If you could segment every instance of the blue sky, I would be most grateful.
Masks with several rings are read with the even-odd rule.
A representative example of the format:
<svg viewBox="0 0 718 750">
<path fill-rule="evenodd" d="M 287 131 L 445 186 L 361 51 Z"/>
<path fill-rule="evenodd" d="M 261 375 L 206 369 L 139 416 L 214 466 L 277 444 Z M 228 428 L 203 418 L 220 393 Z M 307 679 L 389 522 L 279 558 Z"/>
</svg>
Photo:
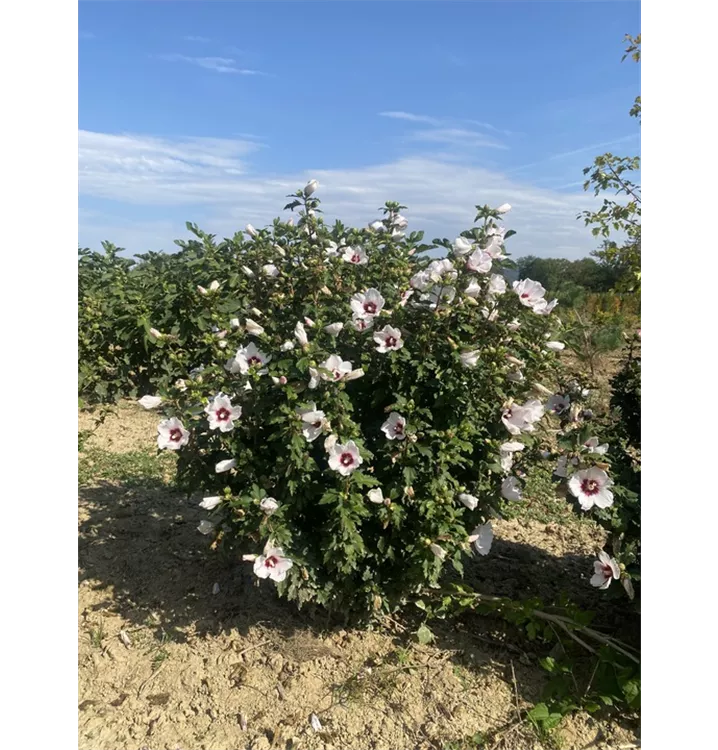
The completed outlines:
<svg viewBox="0 0 718 750">
<path fill-rule="evenodd" d="M 507 248 L 514 255 L 581 257 L 596 247 L 596 241 L 575 215 L 596 201 L 582 190 L 582 170 L 598 153 L 638 154 L 640 145 L 640 125 L 627 115 L 640 86 L 640 67 L 629 60 L 622 63 L 623 35 L 640 33 L 639 2 L 413 2 L 270 2 L 80 2 L 79 7 L 79 244 L 97 249 L 104 238 L 133 252 L 174 249 L 173 239 L 186 237 L 185 220 L 196 222 L 206 231 L 228 237 L 249 222 L 261 227 L 282 213 L 286 195 L 316 177 L 326 216 L 361 226 L 379 217 L 376 210 L 387 199 L 407 204 L 411 229 L 424 228 L 429 236 L 453 236 L 472 225 L 475 204 L 513 204 L 505 223 L 519 232 Z"/>
</svg>

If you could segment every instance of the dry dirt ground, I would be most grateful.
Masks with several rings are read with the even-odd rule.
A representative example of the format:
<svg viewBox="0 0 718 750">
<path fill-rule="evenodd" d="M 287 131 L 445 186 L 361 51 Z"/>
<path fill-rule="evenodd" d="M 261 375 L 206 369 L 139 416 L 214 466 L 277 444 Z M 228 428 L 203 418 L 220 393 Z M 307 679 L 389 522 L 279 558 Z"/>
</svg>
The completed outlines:
<svg viewBox="0 0 718 750">
<path fill-rule="evenodd" d="M 163 467 L 142 478 L 92 478 L 93 467 L 107 464 L 121 475 L 112 459 L 152 466 L 157 417 L 126 404 L 91 436 L 81 454 L 81 485 L 79 493 L 79 746 L 81 750 L 415 750 L 460 750 L 483 747 L 487 750 L 613 749 L 639 747 L 636 723 L 597 720 L 585 714 L 566 718 L 550 737 L 542 737 L 516 716 L 540 700 L 546 677 L 524 641 L 507 641 L 500 625 L 475 615 L 435 627 L 436 643 L 422 647 L 398 619 L 375 631 L 344 629 L 277 599 L 268 581 L 259 586 L 248 565 L 228 565 L 209 553 L 207 539 L 195 529 L 203 514 L 196 501 L 177 494 L 163 480 Z M 489 557 L 478 560 L 468 576 L 485 592 L 525 596 L 530 584 L 541 595 L 552 596 L 569 587 L 595 605 L 595 591 L 586 585 L 595 551 L 602 541 L 598 529 L 586 523 L 567 525 L 517 518 L 495 524 L 496 539 Z M 479 732 L 490 738 L 484 745 L 467 741 Z M 80 413 L 80 429 L 91 427 L 91 417 Z M 320 732 L 309 725 L 312 712 L 321 720 Z"/>
</svg>

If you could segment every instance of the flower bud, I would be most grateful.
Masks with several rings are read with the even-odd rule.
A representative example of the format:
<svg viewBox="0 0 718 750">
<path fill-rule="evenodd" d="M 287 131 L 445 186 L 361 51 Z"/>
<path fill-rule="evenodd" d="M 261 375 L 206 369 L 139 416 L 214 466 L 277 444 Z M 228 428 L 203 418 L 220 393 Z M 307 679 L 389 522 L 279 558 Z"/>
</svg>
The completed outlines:
<svg viewBox="0 0 718 750">
<path fill-rule="evenodd" d="M 311 196 L 315 192 L 318 187 L 318 182 L 314 179 L 308 182 L 304 189 L 304 196 L 307 197 Z"/>
<path fill-rule="evenodd" d="M 504 214 L 511 210 L 511 205 L 508 203 L 504 203 L 496 209 L 497 213 L 500 214 Z"/>
<path fill-rule="evenodd" d="M 247 277 L 251 278 L 255 276 L 254 272 L 250 268 L 246 266 L 242 266 L 241 268 L 244 273 Z"/>
<path fill-rule="evenodd" d="M 163 337 L 163 334 L 158 330 L 154 328 L 150 328 L 149 333 L 156 338 L 159 339 Z"/>
<path fill-rule="evenodd" d="M 257 231 L 253 226 L 253 225 L 248 223 L 245 228 L 245 232 L 251 236 L 251 237 L 255 237 L 259 236 Z"/>
</svg>

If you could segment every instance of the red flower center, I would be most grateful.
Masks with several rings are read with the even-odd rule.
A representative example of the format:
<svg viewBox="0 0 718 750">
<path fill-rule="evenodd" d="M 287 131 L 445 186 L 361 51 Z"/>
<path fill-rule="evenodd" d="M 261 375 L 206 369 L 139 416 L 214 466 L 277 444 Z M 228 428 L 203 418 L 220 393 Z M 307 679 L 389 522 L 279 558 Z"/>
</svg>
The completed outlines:
<svg viewBox="0 0 718 750">
<path fill-rule="evenodd" d="M 333 374 L 334 380 L 338 380 L 341 379 L 342 375 L 342 372 L 338 370 L 334 369 L 336 370 L 333 370 Z"/>
<path fill-rule="evenodd" d="M 247 361 L 249 365 L 263 364 L 260 358 L 256 356 L 250 356 Z"/>
<path fill-rule="evenodd" d="M 179 442 L 182 437 L 182 431 L 178 428 L 171 428 L 169 435 L 169 440 L 173 442 Z"/>
<path fill-rule="evenodd" d="M 350 453 L 346 452 L 340 455 L 340 461 L 341 465 L 346 467 L 353 465 L 354 461 L 354 456 Z"/>
<path fill-rule="evenodd" d="M 321 423 L 320 419 L 312 424 L 312 427 L 316 428 L 320 428 L 322 423 Z"/>
<path fill-rule="evenodd" d="M 230 416 L 230 411 L 223 407 L 216 411 L 216 419 L 219 421 L 225 421 L 229 420 Z"/>
<path fill-rule="evenodd" d="M 519 296 L 523 299 L 525 299 L 529 297 L 530 296 L 529 293 L 524 292 Z"/>
<path fill-rule="evenodd" d="M 376 304 L 373 302 L 365 302 L 364 305 L 364 311 L 370 314 L 375 314 L 376 312 Z"/>
<path fill-rule="evenodd" d="M 597 494 L 600 489 L 600 485 L 596 480 L 590 479 L 584 479 L 581 484 L 581 490 L 583 494 L 591 496 Z"/>
<path fill-rule="evenodd" d="M 395 434 L 403 434 L 404 430 L 404 424 L 401 422 L 397 422 L 394 428 Z"/>
<path fill-rule="evenodd" d="M 360 255 L 358 254 L 353 254 L 351 258 L 351 262 L 354 263 L 359 263 L 361 259 Z"/>
<path fill-rule="evenodd" d="M 278 564 L 279 560 L 274 556 L 270 556 L 265 559 L 264 566 L 268 568 L 272 568 L 272 569 Z"/>
<path fill-rule="evenodd" d="M 385 340 L 385 345 L 389 348 L 395 347 L 397 343 L 397 339 L 392 336 L 387 336 Z"/>
<path fill-rule="evenodd" d="M 613 572 L 612 567 L 608 564 L 604 563 L 602 566 L 602 573 L 605 578 L 612 578 L 613 576 Z"/>
</svg>

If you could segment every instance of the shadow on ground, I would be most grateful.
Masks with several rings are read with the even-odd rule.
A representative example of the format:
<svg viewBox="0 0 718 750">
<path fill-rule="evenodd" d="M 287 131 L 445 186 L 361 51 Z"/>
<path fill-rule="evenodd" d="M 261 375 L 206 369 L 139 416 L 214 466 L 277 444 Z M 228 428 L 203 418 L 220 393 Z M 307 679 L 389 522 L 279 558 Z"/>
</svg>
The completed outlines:
<svg viewBox="0 0 718 750">
<path fill-rule="evenodd" d="M 298 610 L 294 604 L 278 600 L 269 582 L 261 582 L 253 575 L 252 564 L 225 560 L 209 551 L 210 540 L 196 529 L 207 513 L 198 507 L 196 498 L 190 500 L 158 482 L 138 486 L 106 483 L 80 490 L 80 528 L 79 557 L 81 585 L 89 585 L 96 590 L 111 589 L 112 596 L 95 606 L 114 612 L 136 626 L 146 626 L 152 616 L 158 629 L 171 634 L 175 642 L 182 642 L 189 627 L 199 636 L 238 631 L 242 636 L 258 624 L 276 634 L 279 640 L 289 638 L 297 632 L 331 633 L 345 626 L 329 621 L 322 611 L 311 609 Z M 592 570 L 593 554 L 568 554 L 557 557 L 535 546 L 496 538 L 490 555 L 467 563 L 465 581 L 481 593 L 518 598 L 537 596 L 548 602 L 565 593 L 580 606 L 595 610 L 598 601 L 594 590 L 586 584 L 586 571 Z M 431 625 L 442 649 L 474 652 L 477 641 L 484 644 L 484 655 L 474 654 L 478 662 L 497 656 L 496 649 L 506 653 L 505 639 L 493 637 L 505 628 L 490 619 L 468 616 L 455 621 Z M 616 616 L 615 607 L 602 607 L 598 617 L 605 625 Z M 411 608 L 401 620 L 408 632 L 418 625 Z M 214 584 L 219 583 L 220 594 L 212 594 Z M 410 637 L 398 635 L 400 642 Z"/>
</svg>

